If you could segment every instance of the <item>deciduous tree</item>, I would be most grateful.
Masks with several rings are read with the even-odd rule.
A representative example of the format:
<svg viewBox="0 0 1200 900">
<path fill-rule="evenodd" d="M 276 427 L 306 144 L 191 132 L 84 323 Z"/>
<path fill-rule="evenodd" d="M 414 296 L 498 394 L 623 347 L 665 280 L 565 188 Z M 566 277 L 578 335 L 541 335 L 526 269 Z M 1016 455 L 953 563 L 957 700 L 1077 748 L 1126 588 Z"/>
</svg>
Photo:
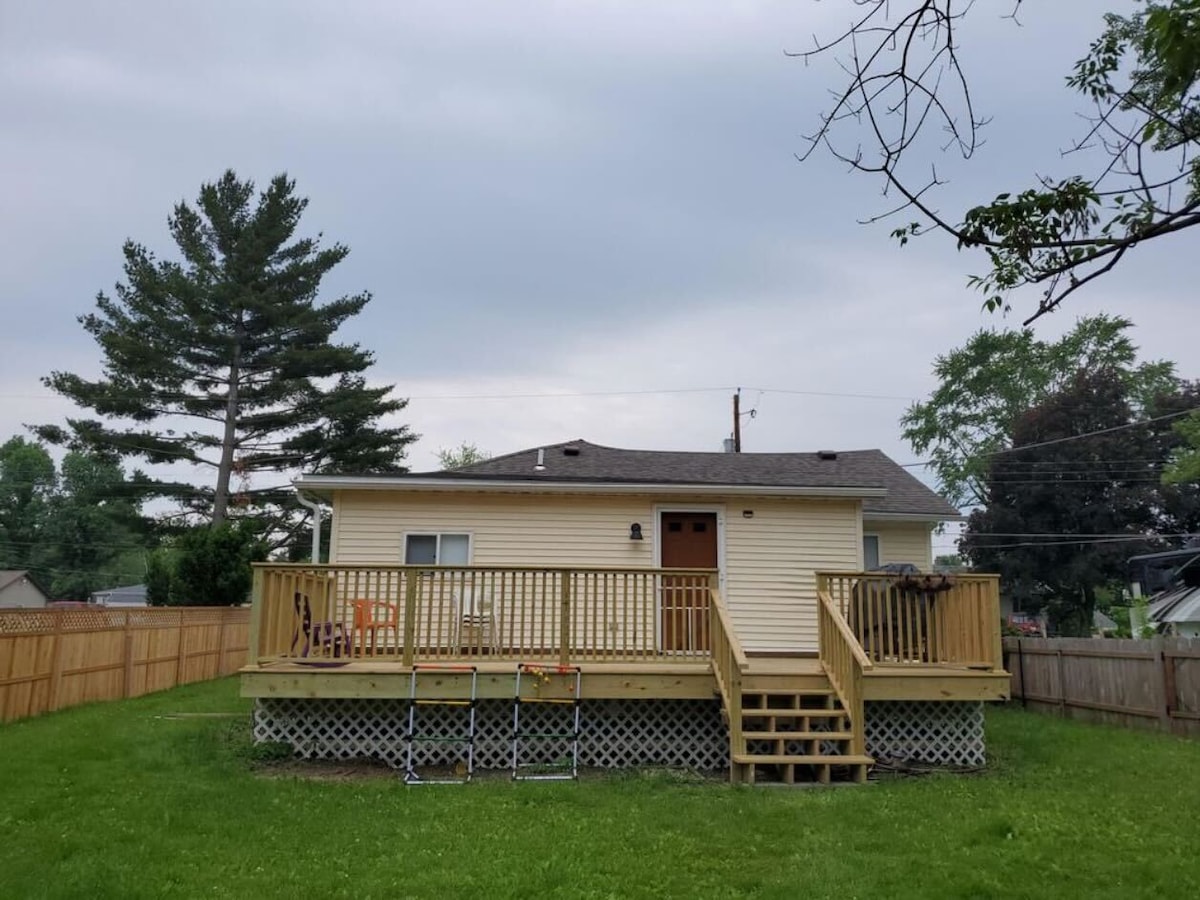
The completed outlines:
<svg viewBox="0 0 1200 900">
<path fill-rule="evenodd" d="M 1128 556 L 1168 546 L 1155 538 L 1170 524 L 1164 524 L 1160 480 L 1161 458 L 1156 459 L 1145 426 L 1127 427 L 1135 421 L 1127 383 L 1115 369 L 1079 371 L 1066 386 L 1015 419 L 1009 448 L 990 457 L 986 470 L 986 505 L 972 513 L 959 549 L 975 566 L 1001 573 L 1004 589 L 1033 608 L 1047 608 L 1060 631 L 1088 635 L 1099 588 L 1122 579 Z"/>
<path fill-rule="evenodd" d="M 860 172 L 880 179 L 894 205 L 876 218 L 894 214 L 908 221 L 892 232 L 902 243 L 931 229 L 952 237 L 960 248 L 982 251 L 988 268 L 970 279 L 990 309 L 1006 308 L 1011 290 L 1034 285 L 1041 295 L 1025 324 L 1058 307 L 1066 297 L 1116 267 L 1135 247 L 1200 224 L 1200 0 L 1148 0 L 1130 14 L 1108 13 L 1101 32 L 1061 85 L 1046 85 L 1046 93 L 1061 89 L 1078 92 L 1093 110 L 1068 148 L 1048 147 L 1058 165 L 1063 148 L 1080 169 L 1063 177 L 1035 177 L 957 215 L 939 210 L 937 188 L 944 182 L 937 162 L 944 152 L 970 159 L 981 145 L 986 112 L 977 108 L 970 89 L 972 60 L 957 41 L 964 17 L 1036 15 L 1039 5 L 1013 0 L 974 3 L 942 0 L 855 0 L 854 22 L 841 33 L 827 35 L 798 56 L 834 55 L 848 76 L 812 135 L 806 155 L 823 149 Z M 1022 102 L 1038 102 L 1031 93 Z"/>
<path fill-rule="evenodd" d="M 1078 371 L 1109 368 L 1126 387 L 1130 404 L 1137 414 L 1154 415 L 1157 398 L 1174 395 L 1179 387 L 1172 362 L 1140 362 L 1128 332 L 1132 323 L 1123 318 L 1099 315 L 1080 319 L 1074 329 L 1055 342 L 1037 338 L 1031 330 L 981 330 L 962 347 L 937 358 L 933 367 L 940 384 L 927 400 L 913 405 L 902 418 L 903 434 L 916 453 L 927 456 L 941 490 L 957 506 L 972 506 L 985 502 L 989 454 L 1009 446 L 1018 416 L 1070 384 Z"/>
<path fill-rule="evenodd" d="M 464 441 L 457 447 L 449 449 L 443 448 L 439 449 L 436 455 L 443 470 L 454 469 L 491 459 L 491 453 L 478 447 L 474 444 Z"/>
</svg>

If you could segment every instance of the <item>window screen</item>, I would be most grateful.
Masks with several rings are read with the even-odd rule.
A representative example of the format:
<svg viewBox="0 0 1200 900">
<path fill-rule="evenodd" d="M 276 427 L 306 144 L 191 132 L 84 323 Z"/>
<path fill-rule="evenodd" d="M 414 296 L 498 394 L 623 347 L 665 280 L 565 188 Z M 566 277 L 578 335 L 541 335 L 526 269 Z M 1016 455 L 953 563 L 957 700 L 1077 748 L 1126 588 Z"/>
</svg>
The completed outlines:
<svg viewBox="0 0 1200 900">
<path fill-rule="evenodd" d="M 442 534 L 440 538 L 440 548 L 438 562 L 441 565 L 465 566 L 469 564 L 469 536 L 464 534 Z"/>
<path fill-rule="evenodd" d="M 880 564 L 879 539 L 877 535 L 864 535 L 863 540 L 863 550 L 864 566 L 866 570 L 872 570 L 878 568 Z"/>
<path fill-rule="evenodd" d="M 406 541 L 405 564 L 414 565 L 432 565 L 437 563 L 437 535 L 408 535 Z"/>
</svg>

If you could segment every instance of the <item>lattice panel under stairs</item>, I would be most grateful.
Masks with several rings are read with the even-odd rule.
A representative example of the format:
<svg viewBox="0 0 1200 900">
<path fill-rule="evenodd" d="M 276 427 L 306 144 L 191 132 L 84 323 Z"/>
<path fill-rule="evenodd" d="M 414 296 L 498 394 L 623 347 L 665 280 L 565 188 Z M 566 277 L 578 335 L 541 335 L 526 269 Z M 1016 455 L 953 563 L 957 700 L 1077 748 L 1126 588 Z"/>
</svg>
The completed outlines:
<svg viewBox="0 0 1200 900">
<path fill-rule="evenodd" d="M 584 700 L 581 708 L 580 766 L 602 768 L 631 768 L 645 766 L 685 767 L 705 771 L 726 769 L 729 761 L 728 731 L 722 720 L 719 702 L 698 700 Z M 290 743 L 301 757 L 312 759 L 378 758 L 398 767 L 405 763 L 408 704 L 407 700 L 258 699 L 254 713 L 254 740 Z M 511 764 L 512 700 L 490 699 L 477 701 L 475 756 L 477 769 L 507 769 Z M 418 735 L 451 737 L 465 732 L 466 709 L 424 705 L 418 709 Z M 522 704 L 522 731 L 564 731 L 571 706 Z M 416 766 L 445 766 L 457 762 L 462 756 L 460 744 L 419 741 L 414 754 Z M 540 740 L 521 748 L 521 763 L 554 764 L 570 752 L 569 740 Z"/>
<path fill-rule="evenodd" d="M 983 704 L 979 702 L 871 701 L 865 704 L 865 738 L 867 753 L 881 763 L 888 760 L 903 760 L 938 765 L 983 766 L 986 762 Z"/>
</svg>

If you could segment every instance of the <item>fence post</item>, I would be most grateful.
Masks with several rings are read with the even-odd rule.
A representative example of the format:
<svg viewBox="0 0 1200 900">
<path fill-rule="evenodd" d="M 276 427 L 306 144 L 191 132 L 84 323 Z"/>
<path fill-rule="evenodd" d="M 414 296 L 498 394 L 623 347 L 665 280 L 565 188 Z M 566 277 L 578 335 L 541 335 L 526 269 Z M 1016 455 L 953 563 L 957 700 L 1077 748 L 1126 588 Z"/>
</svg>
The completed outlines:
<svg viewBox="0 0 1200 900">
<path fill-rule="evenodd" d="M 225 674 L 226 661 L 227 661 L 226 650 L 227 624 L 232 607 L 222 609 L 219 629 L 218 658 L 217 675 L 221 676 Z"/>
<path fill-rule="evenodd" d="M 132 617 L 128 609 L 125 613 L 125 621 L 123 637 L 124 651 L 123 693 L 125 698 L 133 697 L 134 649 L 134 639 L 131 622 Z"/>
<path fill-rule="evenodd" d="M 63 663 L 62 659 L 63 623 L 64 610 L 54 610 L 54 627 L 52 641 L 52 652 L 49 694 L 47 701 L 49 710 L 53 711 L 59 708 Z"/>
<path fill-rule="evenodd" d="M 414 664 L 415 656 L 417 589 L 420 575 L 416 570 L 405 569 L 405 602 L 404 643 L 402 655 L 402 664 L 410 667 Z"/>
<path fill-rule="evenodd" d="M 1159 718 L 1162 729 L 1167 732 L 1172 732 L 1172 709 L 1175 698 L 1174 669 L 1174 660 L 1165 654 L 1164 639 L 1160 634 L 1152 639 L 1152 649 L 1157 665 L 1158 683 L 1160 690 Z"/>
<path fill-rule="evenodd" d="M 177 663 L 175 685 L 178 686 L 184 683 L 183 678 L 185 670 L 186 650 L 186 620 L 183 609 L 179 610 L 179 633 Z"/>
<path fill-rule="evenodd" d="M 570 582 L 573 572 L 564 570 L 561 574 L 560 625 L 560 648 L 559 661 L 560 665 L 566 666 L 570 664 L 570 623 L 571 595 Z"/>
<path fill-rule="evenodd" d="M 1057 667 L 1057 674 L 1058 700 L 1060 716 L 1066 718 L 1066 693 L 1065 670 L 1061 643 L 1056 643 L 1055 652 Z"/>
<path fill-rule="evenodd" d="M 1026 687 L 1024 665 L 1024 659 L 1022 638 L 1018 637 L 1017 642 L 1018 655 L 1020 694 L 1022 708 L 1027 708 Z"/>
</svg>

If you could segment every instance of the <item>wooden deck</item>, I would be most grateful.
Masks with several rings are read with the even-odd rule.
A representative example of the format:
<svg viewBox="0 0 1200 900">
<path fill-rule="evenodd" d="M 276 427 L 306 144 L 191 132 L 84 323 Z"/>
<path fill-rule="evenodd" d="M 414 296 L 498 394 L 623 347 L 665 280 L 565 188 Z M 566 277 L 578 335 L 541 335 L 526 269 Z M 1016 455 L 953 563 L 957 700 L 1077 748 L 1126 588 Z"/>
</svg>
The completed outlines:
<svg viewBox="0 0 1200 900">
<path fill-rule="evenodd" d="M 241 669 L 242 696 L 289 698 L 407 698 L 410 694 L 410 667 L 391 660 L 308 661 L 292 659 L 247 666 Z M 581 662 L 584 699 L 712 699 L 720 695 L 710 661 L 679 662 L 674 660 L 659 662 Z M 864 676 L 864 700 L 987 701 L 1008 700 L 1011 680 L 1008 672 L 978 671 L 958 666 L 877 666 Z M 828 688 L 829 680 L 817 656 L 749 656 L 742 677 L 743 691 L 774 690 L 786 685 L 804 689 Z M 462 660 L 453 664 L 477 667 L 479 698 L 512 698 L 516 666 L 511 660 Z M 437 676 L 420 679 L 421 696 L 459 699 L 469 694 L 469 673 L 450 669 Z M 544 695 L 556 696 L 553 684 Z M 428 671 L 435 671 L 439 664 L 429 664 Z"/>
<path fill-rule="evenodd" d="M 845 770 L 861 782 L 872 762 L 865 749 L 866 703 L 877 701 L 980 701 L 1008 699 L 1011 681 L 1000 656 L 998 586 L 993 576 L 891 578 L 881 573 L 818 573 L 818 645 L 812 654 L 747 654 L 710 571 L 460 567 L 263 565 L 257 571 L 249 664 L 241 670 L 243 696 L 268 699 L 403 699 L 413 696 L 413 670 L 419 670 L 416 699 L 458 701 L 473 696 L 480 699 L 512 699 L 521 667 L 538 666 L 549 678 L 521 681 L 522 697 L 573 700 L 575 668 L 581 672 L 579 699 L 718 700 L 729 729 L 731 779 L 753 781 L 760 766 L 780 771 L 785 781 L 815 773 L 822 782 Z"/>
<path fill-rule="evenodd" d="M 310 698 L 406 698 L 410 696 L 412 667 L 389 661 L 353 660 L 334 666 L 324 661 L 309 664 L 302 660 L 284 660 L 242 668 L 242 695 L 249 697 Z M 692 662 L 634 663 L 581 662 L 582 699 L 714 699 L 716 687 L 708 660 Z M 419 680 L 419 698 L 461 699 L 470 696 L 470 673 L 462 669 L 463 664 L 476 667 L 478 698 L 513 698 L 517 664 L 511 661 L 463 659 L 452 669 L 439 664 L 429 664 Z M 554 679 L 542 689 L 540 696 L 569 698 L 563 679 Z M 546 671 L 552 674 L 557 670 L 555 664 L 545 664 Z"/>
</svg>

